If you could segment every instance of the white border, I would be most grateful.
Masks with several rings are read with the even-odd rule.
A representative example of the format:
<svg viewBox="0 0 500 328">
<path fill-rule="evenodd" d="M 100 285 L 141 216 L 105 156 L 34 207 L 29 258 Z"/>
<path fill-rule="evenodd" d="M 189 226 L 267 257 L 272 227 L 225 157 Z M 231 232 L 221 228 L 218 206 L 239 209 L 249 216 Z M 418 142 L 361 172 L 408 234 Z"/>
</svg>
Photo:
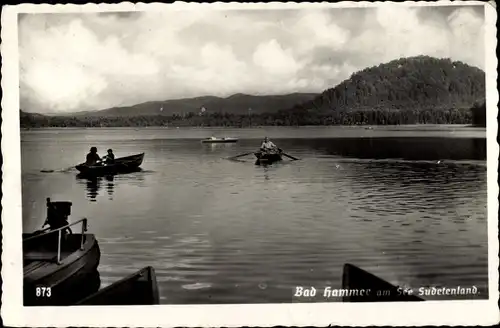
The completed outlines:
<svg viewBox="0 0 500 328">
<path fill-rule="evenodd" d="M 2 102 L 2 139 L 3 165 L 2 206 L 3 242 L 2 265 L 3 290 L 1 315 L 6 326 L 49 326 L 53 327 L 80 326 L 102 327 L 117 326 L 135 327 L 180 326 L 194 326 L 198 327 L 217 326 L 233 327 L 246 326 L 312 326 L 345 325 L 361 326 L 376 325 L 399 325 L 404 326 L 427 325 L 492 325 L 500 321 L 500 317 L 497 305 L 498 295 L 498 191 L 497 176 L 499 148 L 496 139 L 498 130 L 497 113 L 498 93 L 496 83 L 497 74 L 496 41 L 496 18 L 495 3 L 473 2 L 408 2 L 396 3 L 346 2 L 333 4 L 323 3 L 228 3 L 202 4 L 178 2 L 168 5 L 158 3 L 152 4 L 139 3 L 68 5 L 41 5 L 23 4 L 16 6 L 4 6 L 2 13 Z M 485 13 L 487 112 L 488 234 L 489 242 L 489 301 L 435 301 L 411 303 L 389 303 L 367 304 L 342 303 L 239 305 L 170 305 L 123 307 L 109 306 L 95 307 L 22 307 L 22 253 L 21 249 L 22 221 L 19 109 L 19 89 L 17 23 L 17 13 L 64 13 L 131 11 L 153 11 L 179 9 L 214 10 L 227 9 L 246 9 L 323 8 L 327 7 L 344 8 L 388 6 L 466 6 L 479 4 L 485 6 Z"/>
</svg>

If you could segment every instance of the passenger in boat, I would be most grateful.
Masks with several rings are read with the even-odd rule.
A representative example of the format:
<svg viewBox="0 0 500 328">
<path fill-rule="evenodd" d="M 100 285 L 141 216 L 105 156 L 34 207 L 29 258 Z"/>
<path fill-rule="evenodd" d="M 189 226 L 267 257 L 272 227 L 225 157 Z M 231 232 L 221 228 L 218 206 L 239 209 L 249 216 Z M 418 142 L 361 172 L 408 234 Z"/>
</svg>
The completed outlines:
<svg viewBox="0 0 500 328">
<path fill-rule="evenodd" d="M 114 156 L 112 148 L 107 150 L 107 156 L 106 154 L 103 158 L 105 163 L 108 164 L 113 164 L 115 160 L 115 156 Z"/>
<path fill-rule="evenodd" d="M 270 141 L 268 137 L 265 137 L 264 140 L 261 145 L 260 150 L 263 152 L 279 152 L 281 151 L 274 143 Z"/>
<path fill-rule="evenodd" d="M 101 159 L 97 152 L 97 148 L 95 147 L 91 147 L 90 152 L 87 154 L 86 159 L 86 165 L 94 165 L 99 162 L 101 161 Z"/>
</svg>

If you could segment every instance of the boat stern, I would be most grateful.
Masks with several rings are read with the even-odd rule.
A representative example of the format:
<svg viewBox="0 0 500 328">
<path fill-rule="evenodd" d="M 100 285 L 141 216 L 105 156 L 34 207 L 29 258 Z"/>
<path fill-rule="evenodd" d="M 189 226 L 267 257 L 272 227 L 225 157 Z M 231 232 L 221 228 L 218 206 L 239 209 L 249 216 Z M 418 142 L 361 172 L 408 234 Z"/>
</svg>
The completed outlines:
<svg viewBox="0 0 500 328">
<path fill-rule="evenodd" d="M 101 254 L 98 242 L 93 234 L 68 234 L 59 251 L 45 248 L 41 245 L 37 248 L 24 249 L 24 261 L 23 302 L 25 306 L 43 306 L 70 305 L 83 298 L 97 291 L 101 283 L 98 268 Z M 61 256 L 58 262 L 58 252 Z"/>
</svg>

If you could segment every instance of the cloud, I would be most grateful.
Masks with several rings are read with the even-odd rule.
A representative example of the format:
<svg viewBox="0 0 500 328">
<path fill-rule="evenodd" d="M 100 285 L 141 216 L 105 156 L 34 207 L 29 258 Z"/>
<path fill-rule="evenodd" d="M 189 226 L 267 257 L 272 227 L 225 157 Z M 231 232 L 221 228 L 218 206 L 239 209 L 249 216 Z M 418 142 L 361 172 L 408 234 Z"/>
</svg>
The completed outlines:
<svg viewBox="0 0 500 328">
<path fill-rule="evenodd" d="M 452 35 L 452 41 L 450 45 L 450 52 L 455 54 L 456 58 L 480 67 L 484 68 L 485 55 L 484 50 L 485 45 L 484 36 L 484 21 L 483 17 L 479 17 L 474 11 L 462 8 L 453 12 L 448 18 L 448 23 L 450 27 Z"/>
<path fill-rule="evenodd" d="M 293 55 L 292 51 L 289 49 L 285 50 L 274 38 L 273 40 L 259 44 L 253 54 L 253 63 L 265 71 L 263 72 L 270 75 L 279 75 L 285 77 L 293 77 L 300 68 Z"/>
<path fill-rule="evenodd" d="M 320 92 L 337 84 L 358 70 L 397 58 L 424 54 L 439 57 L 449 57 L 483 68 L 484 64 L 484 14 L 476 9 L 464 7 L 416 8 L 390 5 L 373 8 L 308 10 L 167 11 L 163 12 L 80 14 L 25 14 L 19 20 L 19 34 L 21 86 L 21 108 L 28 111 L 41 112 L 67 112 L 83 110 L 93 110 L 148 101 L 205 95 L 227 96 L 234 93 L 269 94 L 296 92 Z"/>
</svg>

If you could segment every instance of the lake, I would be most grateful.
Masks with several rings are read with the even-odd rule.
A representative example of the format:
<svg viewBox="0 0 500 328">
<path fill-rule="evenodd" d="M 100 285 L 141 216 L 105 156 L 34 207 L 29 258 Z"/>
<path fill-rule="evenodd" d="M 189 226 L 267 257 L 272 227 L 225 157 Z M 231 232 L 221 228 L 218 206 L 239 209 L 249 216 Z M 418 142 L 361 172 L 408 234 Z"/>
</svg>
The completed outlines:
<svg viewBox="0 0 500 328">
<path fill-rule="evenodd" d="M 376 127 L 347 127 L 253 128 L 246 129 L 158 128 L 33 129 L 21 132 L 23 209 L 23 232 L 31 232 L 40 228 L 46 218 L 45 198 L 73 201 L 71 222 L 83 217 L 89 218 L 89 232 L 96 234 L 102 253 L 99 269 L 103 287 L 145 266 L 153 266 L 156 270 L 162 304 L 245 303 L 295 302 L 293 295 L 296 286 L 341 288 L 343 264 L 352 263 L 392 283 L 412 287 L 478 287 L 480 294 L 468 298 L 487 298 L 488 271 L 486 145 L 485 129 L 456 126 L 422 126 Z M 111 147 L 118 157 L 145 151 L 145 159 L 140 172 L 93 180 L 79 179 L 75 169 L 63 170 L 84 161 L 90 146 L 96 146 L 101 156 Z M 241 157 L 240 161 L 229 161 L 227 157 L 256 150 L 265 135 L 289 154 L 302 160 L 287 161 L 266 167 L 254 165 L 254 156 Z M 238 144 L 201 145 L 200 139 L 213 135 L 239 137 Z M 61 170 L 51 173 L 41 173 L 42 169 Z M 455 295 L 440 299 L 458 299 Z"/>
</svg>

